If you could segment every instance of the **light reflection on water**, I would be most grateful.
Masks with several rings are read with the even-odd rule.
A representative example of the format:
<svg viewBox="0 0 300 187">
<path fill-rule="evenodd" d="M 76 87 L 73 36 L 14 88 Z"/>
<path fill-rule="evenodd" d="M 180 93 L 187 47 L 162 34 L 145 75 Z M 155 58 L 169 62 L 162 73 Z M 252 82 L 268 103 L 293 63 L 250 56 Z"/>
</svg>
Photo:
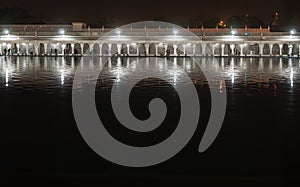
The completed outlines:
<svg viewBox="0 0 300 187">
<path fill-rule="evenodd" d="M 284 84 L 286 89 L 293 90 L 300 80 L 300 63 L 299 59 L 265 58 L 224 58 L 213 61 L 202 58 L 199 59 L 201 68 L 206 68 L 210 73 L 222 74 L 226 82 L 226 87 L 238 89 L 240 87 L 252 90 L 271 87 L 275 84 Z M 8 88 L 10 92 L 18 92 L 29 91 L 38 89 L 55 94 L 55 90 L 59 88 L 63 90 L 72 87 L 73 77 L 81 58 L 37 58 L 17 57 L 11 58 L 0 57 L 0 88 Z M 161 58 L 149 58 L 144 66 L 145 72 L 150 63 L 154 63 L 156 71 L 160 73 L 170 72 L 169 82 L 174 86 L 177 84 L 185 84 L 181 78 L 182 71 L 186 71 L 196 85 L 205 86 L 207 83 L 197 64 L 188 58 L 173 58 L 169 59 Z M 123 76 L 131 76 L 127 74 L 136 68 L 139 63 L 139 58 L 118 58 L 110 60 L 106 58 L 85 58 L 83 65 L 92 69 L 103 65 L 108 60 L 103 72 L 99 77 L 103 89 L 112 85 L 106 84 L 112 80 L 117 84 Z M 154 85 L 146 81 L 143 86 L 165 86 L 163 85 Z M 214 80 L 218 82 L 221 80 Z"/>
</svg>

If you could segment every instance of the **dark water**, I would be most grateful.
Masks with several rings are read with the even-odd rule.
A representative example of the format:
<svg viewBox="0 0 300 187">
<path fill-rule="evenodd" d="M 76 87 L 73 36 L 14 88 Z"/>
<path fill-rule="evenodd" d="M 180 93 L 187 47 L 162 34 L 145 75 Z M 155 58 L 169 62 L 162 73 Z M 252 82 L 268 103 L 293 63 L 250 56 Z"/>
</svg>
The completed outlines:
<svg viewBox="0 0 300 187">
<path fill-rule="evenodd" d="M 188 58 L 170 59 L 168 63 L 164 58 L 158 59 L 150 58 L 148 63 L 157 63 L 157 72 L 164 68 L 175 69 L 179 72 L 177 76 L 170 77 L 170 83 L 157 79 L 147 79 L 140 82 L 131 93 L 130 103 L 133 114 L 140 120 L 149 118 L 148 104 L 150 100 L 156 97 L 162 97 L 168 106 L 168 111 L 165 121 L 157 130 L 147 133 L 137 133 L 130 131 L 119 124 L 113 113 L 110 101 L 111 86 L 119 80 L 122 76 L 126 76 L 126 70 L 135 67 L 134 63 L 139 63 L 139 58 L 114 59 L 106 65 L 98 81 L 96 95 L 97 107 L 104 111 L 99 114 L 108 131 L 118 140 L 130 145 L 141 146 L 155 145 L 170 136 L 178 123 L 180 112 L 180 107 L 178 95 L 172 85 L 185 84 L 181 78 L 180 71 L 186 71 L 196 86 L 201 104 L 201 112 L 199 126 L 190 143 L 176 156 L 164 163 L 149 168 L 131 168 L 119 166 L 105 160 L 96 154 L 83 140 L 77 128 L 72 111 L 72 84 L 75 71 L 81 59 L 77 58 L 52 58 L 0 57 L 0 177 L 1 183 L 12 185 L 22 182 L 31 181 L 45 182 L 45 184 L 96 184 L 107 186 L 115 184 L 123 185 L 128 184 L 135 185 L 168 184 L 172 183 L 181 184 L 237 184 L 253 186 L 259 184 L 271 184 L 275 186 L 288 186 L 300 182 L 300 135 L 300 61 L 296 59 L 259 59 L 255 58 L 235 59 L 217 59 L 212 67 L 208 59 L 201 59 L 201 63 L 208 68 L 216 67 L 216 73 L 222 73 L 226 81 L 228 103 L 225 120 L 220 133 L 213 145 L 204 154 L 197 151 L 210 114 L 210 94 L 207 82 L 199 67 Z M 82 65 L 92 68 L 97 67 L 106 60 L 101 58 L 90 59 Z"/>
</svg>

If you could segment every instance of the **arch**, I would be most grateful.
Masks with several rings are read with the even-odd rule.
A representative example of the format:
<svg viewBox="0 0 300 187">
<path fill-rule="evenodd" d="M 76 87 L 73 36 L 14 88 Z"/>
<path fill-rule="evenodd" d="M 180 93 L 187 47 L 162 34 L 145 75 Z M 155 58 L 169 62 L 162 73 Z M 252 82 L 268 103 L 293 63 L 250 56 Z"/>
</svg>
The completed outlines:
<svg viewBox="0 0 300 187">
<path fill-rule="evenodd" d="M 280 55 L 280 48 L 279 43 L 278 45 L 277 43 L 273 45 L 272 54 L 272 55 L 276 55 L 274 56 L 279 55 Z"/>
<path fill-rule="evenodd" d="M 214 55 L 216 55 L 220 56 L 222 52 L 221 49 L 222 51 L 221 45 L 217 43 L 218 44 L 214 44 Z"/>
<path fill-rule="evenodd" d="M 124 56 L 128 54 L 128 51 L 127 44 L 123 43 L 121 45 L 121 54 Z"/>
<path fill-rule="evenodd" d="M 298 56 L 299 54 L 299 45 L 298 44 L 294 44 L 293 46 L 292 55 L 294 56 Z"/>
<path fill-rule="evenodd" d="M 62 44 L 61 43 L 57 43 L 55 46 L 54 51 L 55 56 L 56 55 L 61 54 L 63 53 L 62 48 Z"/>
<path fill-rule="evenodd" d="M 28 45 L 28 51 L 29 55 L 31 55 L 35 54 L 35 48 L 34 44 L 30 43 Z"/>
<path fill-rule="evenodd" d="M 195 47 L 195 55 L 197 56 L 201 56 L 202 54 L 202 45 L 200 44 L 196 44 Z"/>
<path fill-rule="evenodd" d="M 270 55 L 270 48 L 269 44 L 264 44 L 263 49 L 263 55 Z"/>
<path fill-rule="evenodd" d="M 109 53 L 109 47 L 107 43 L 103 43 L 102 46 L 102 50 L 101 48 L 102 52 L 102 55 L 108 55 Z"/>
<path fill-rule="evenodd" d="M 81 55 L 82 53 L 81 49 L 81 45 L 78 43 L 77 42 L 74 46 L 74 55 Z"/>
<path fill-rule="evenodd" d="M 97 43 L 96 42 L 93 46 L 93 56 L 99 56 L 100 54 L 100 45 Z"/>
<path fill-rule="evenodd" d="M 158 53 L 160 56 L 164 56 L 165 54 L 165 46 L 163 44 L 159 44 L 158 47 Z"/>
<path fill-rule="evenodd" d="M 230 48 L 230 44 L 225 44 L 224 51 L 224 55 L 230 55 L 231 49 Z"/>
<path fill-rule="evenodd" d="M 139 44 L 138 48 L 139 46 L 139 54 L 137 55 L 140 55 L 141 57 L 141 55 L 145 56 L 146 54 L 146 49 L 145 44 Z"/>
<path fill-rule="evenodd" d="M 179 45 L 178 43 L 177 50 L 177 54 L 179 55 L 183 55 L 184 53 L 184 44 L 180 43 Z"/>
<path fill-rule="evenodd" d="M 118 48 L 116 43 L 112 43 L 114 44 L 111 44 L 111 50 L 110 54 L 113 55 L 117 55 L 118 53 Z"/>
<path fill-rule="evenodd" d="M 205 49 L 205 55 L 211 55 L 212 53 L 212 47 L 214 47 L 210 44 L 206 44 Z"/>
<path fill-rule="evenodd" d="M 250 45 L 248 44 L 244 44 L 243 49 L 242 53 L 243 51 L 243 55 L 247 55 L 245 56 L 250 55 Z"/>
<path fill-rule="evenodd" d="M 155 44 L 151 43 L 149 46 L 149 54 L 152 55 L 156 55 L 156 48 Z"/>
<path fill-rule="evenodd" d="M 167 52 L 166 50 L 167 55 L 174 55 L 174 45 L 172 44 L 168 44 L 167 47 Z"/>
<path fill-rule="evenodd" d="M 259 53 L 260 49 L 259 44 L 255 43 L 257 44 L 251 45 L 250 44 L 249 50 L 249 54 L 252 55 L 259 55 Z"/>
<path fill-rule="evenodd" d="M 20 43 L 19 50 L 19 54 L 24 55 L 26 54 L 27 56 L 26 51 L 27 46 L 28 48 L 28 44 L 22 43 L 21 45 Z"/>
<path fill-rule="evenodd" d="M 86 42 L 83 46 L 83 54 L 86 55 L 90 55 L 90 45 L 87 43 Z"/>
<path fill-rule="evenodd" d="M 284 55 L 288 55 L 289 53 L 289 48 L 288 44 L 283 44 L 282 53 Z"/>
<path fill-rule="evenodd" d="M 186 44 L 185 45 L 185 54 L 188 55 L 193 55 L 193 44 L 189 43 L 188 43 Z"/>
<path fill-rule="evenodd" d="M 44 43 L 40 43 L 39 45 L 38 52 L 39 55 L 45 55 L 45 44 Z"/>
<path fill-rule="evenodd" d="M 71 43 L 67 43 L 65 49 L 64 54 L 67 55 L 72 54 L 72 47 Z"/>
</svg>

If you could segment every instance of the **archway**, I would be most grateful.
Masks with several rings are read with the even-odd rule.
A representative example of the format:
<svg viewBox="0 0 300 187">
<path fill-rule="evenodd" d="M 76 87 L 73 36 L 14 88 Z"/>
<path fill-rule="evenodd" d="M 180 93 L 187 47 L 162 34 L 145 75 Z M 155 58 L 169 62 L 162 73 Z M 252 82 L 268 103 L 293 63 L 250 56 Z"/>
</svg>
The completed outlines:
<svg viewBox="0 0 300 187">
<path fill-rule="evenodd" d="M 292 55 L 295 56 L 299 56 L 299 45 L 298 44 L 294 44 L 293 46 Z"/>
<path fill-rule="evenodd" d="M 103 56 L 104 55 L 108 55 L 109 53 L 109 47 L 107 43 L 103 43 L 102 46 L 102 50 L 101 48 L 102 51 Z"/>
<path fill-rule="evenodd" d="M 85 43 L 83 47 L 83 54 L 86 55 L 90 55 L 90 47 L 88 43 Z"/>
<path fill-rule="evenodd" d="M 149 46 L 149 54 L 152 55 L 156 55 L 156 48 L 155 44 L 151 43 Z"/>
<path fill-rule="evenodd" d="M 81 49 L 81 45 L 78 43 L 77 42 L 74 46 L 74 55 L 81 55 L 82 53 Z"/>
<path fill-rule="evenodd" d="M 146 51 L 145 44 L 139 44 L 139 54 L 137 55 L 144 56 L 146 55 Z"/>
<path fill-rule="evenodd" d="M 39 46 L 39 51 L 38 49 L 39 55 L 45 55 L 45 47 L 44 43 L 40 43 Z"/>
<path fill-rule="evenodd" d="M 122 43 L 121 48 L 121 54 L 124 56 L 128 54 L 128 50 L 127 45 L 128 44 Z"/>
<path fill-rule="evenodd" d="M 117 44 L 113 43 L 112 45 L 111 43 L 111 53 L 109 53 L 113 56 L 118 54 L 118 49 Z"/>
<path fill-rule="evenodd" d="M 268 44 L 264 44 L 263 51 L 263 55 L 270 55 L 270 48 Z"/>
<path fill-rule="evenodd" d="M 289 53 L 289 49 L 288 44 L 284 44 L 283 46 L 282 53 L 284 55 L 288 55 Z"/>
<path fill-rule="evenodd" d="M 280 55 L 280 48 L 279 44 L 275 44 L 273 45 L 272 54 L 276 56 L 276 55 Z"/>
<path fill-rule="evenodd" d="M 93 47 L 93 56 L 99 56 L 100 54 L 100 45 L 97 43 L 95 43 Z"/>
<path fill-rule="evenodd" d="M 195 56 L 201 56 L 202 54 L 202 48 L 201 44 L 196 44 L 195 47 Z"/>
</svg>

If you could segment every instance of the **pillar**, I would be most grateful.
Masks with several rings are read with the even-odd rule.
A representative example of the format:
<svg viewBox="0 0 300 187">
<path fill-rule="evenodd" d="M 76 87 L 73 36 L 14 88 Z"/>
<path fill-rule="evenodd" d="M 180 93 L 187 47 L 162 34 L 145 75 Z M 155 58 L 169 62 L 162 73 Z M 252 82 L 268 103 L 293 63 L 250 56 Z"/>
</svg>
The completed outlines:
<svg viewBox="0 0 300 187">
<path fill-rule="evenodd" d="M 130 55 L 130 44 L 127 44 L 127 55 Z"/>
<path fill-rule="evenodd" d="M 263 54 L 264 44 L 260 44 L 259 47 L 259 55 L 262 56 Z"/>
<path fill-rule="evenodd" d="M 174 56 L 178 56 L 177 51 L 177 45 L 173 45 L 174 51 Z"/>
<path fill-rule="evenodd" d="M 44 43 L 45 55 L 49 54 L 48 53 L 48 43 Z"/>
<path fill-rule="evenodd" d="M 192 44 L 193 48 L 193 53 L 192 51 L 193 54 L 191 55 L 195 56 L 196 45 L 194 44 Z"/>
<path fill-rule="evenodd" d="M 62 54 L 60 55 L 67 55 L 64 53 L 66 46 L 65 44 L 62 44 Z"/>
<path fill-rule="evenodd" d="M 221 56 L 224 56 L 225 46 L 225 44 L 221 44 Z"/>
<path fill-rule="evenodd" d="M 0 44 L 0 55 L 2 55 L 2 44 Z"/>
<path fill-rule="evenodd" d="M 16 54 L 19 54 L 20 46 L 20 44 L 16 44 L 17 52 Z"/>
<path fill-rule="evenodd" d="M 99 44 L 99 50 L 100 50 L 99 54 L 100 52 L 99 56 L 100 56 L 104 55 L 102 53 L 102 44 Z"/>
<path fill-rule="evenodd" d="M 84 44 L 81 43 L 80 45 L 81 51 L 81 55 L 84 54 L 83 47 L 84 49 Z"/>
<path fill-rule="evenodd" d="M 300 56 L 300 44 L 298 47 L 298 56 Z"/>
<path fill-rule="evenodd" d="M 184 44 L 183 47 L 183 54 L 185 57 L 186 53 L 186 44 Z"/>
<path fill-rule="evenodd" d="M 293 49 L 293 45 L 289 45 L 289 56 L 292 56 Z"/>
<path fill-rule="evenodd" d="M 29 44 L 25 44 L 25 50 L 26 48 L 25 54 L 28 55 L 29 55 Z"/>
<path fill-rule="evenodd" d="M 139 56 L 140 54 L 140 49 L 139 51 L 140 47 L 140 44 L 136 44 L 137 54 L 135 55 Z"/>
<path fill-rule="evenodd" d="M 234 55 L 235 53 L 234 48 L 235 50 L 235 46 L 236 45 L 232 44 L 230 46 L 231 51 L 231 55 Z"/>
<path fill-rule="evenodd" d="M 280 49 L 280 56 L 282 56 L 283 52 L 282 54 L 283 50 L 283 45 L 281 44 L 279 45 Z"/>
<path fill-rule="evenodd" d="M 146 49 L 145 54 L 147 56 L 149 56 L 149 44 L 145 44 L 145 51 Z"/>
<path fill-rule="evenodd" d="M 72 55 L 76 54 L 75 53 L 75 44 L 71 44 L 71 47 Z"/>
<path fill-rule="evenodd" d="M 273 44 L 271 44 L 269 45 L 270 51 L 270 56 L 274 55 L 273 54 Z"/>
<path fill-rule="evenodd" d="M 243 47 L 244 49 L 243 43 L 241 46 L 240 44 L 241 51 L 240 52 L 240 56 L 243 56 Z"/>
<path fill-rule="evenodd" d="M 202 44 L 201 47 L 202 45 L 201 49 L 202 47 L 202 56 L 206 55 L 205 54 L 206 44 Z"/>
<path fill-rule="evenodd" d="M 121 52 L 121 44 L 118 44 L 117 47 L 117 52 L 120 56 Z"/>
</svg>

